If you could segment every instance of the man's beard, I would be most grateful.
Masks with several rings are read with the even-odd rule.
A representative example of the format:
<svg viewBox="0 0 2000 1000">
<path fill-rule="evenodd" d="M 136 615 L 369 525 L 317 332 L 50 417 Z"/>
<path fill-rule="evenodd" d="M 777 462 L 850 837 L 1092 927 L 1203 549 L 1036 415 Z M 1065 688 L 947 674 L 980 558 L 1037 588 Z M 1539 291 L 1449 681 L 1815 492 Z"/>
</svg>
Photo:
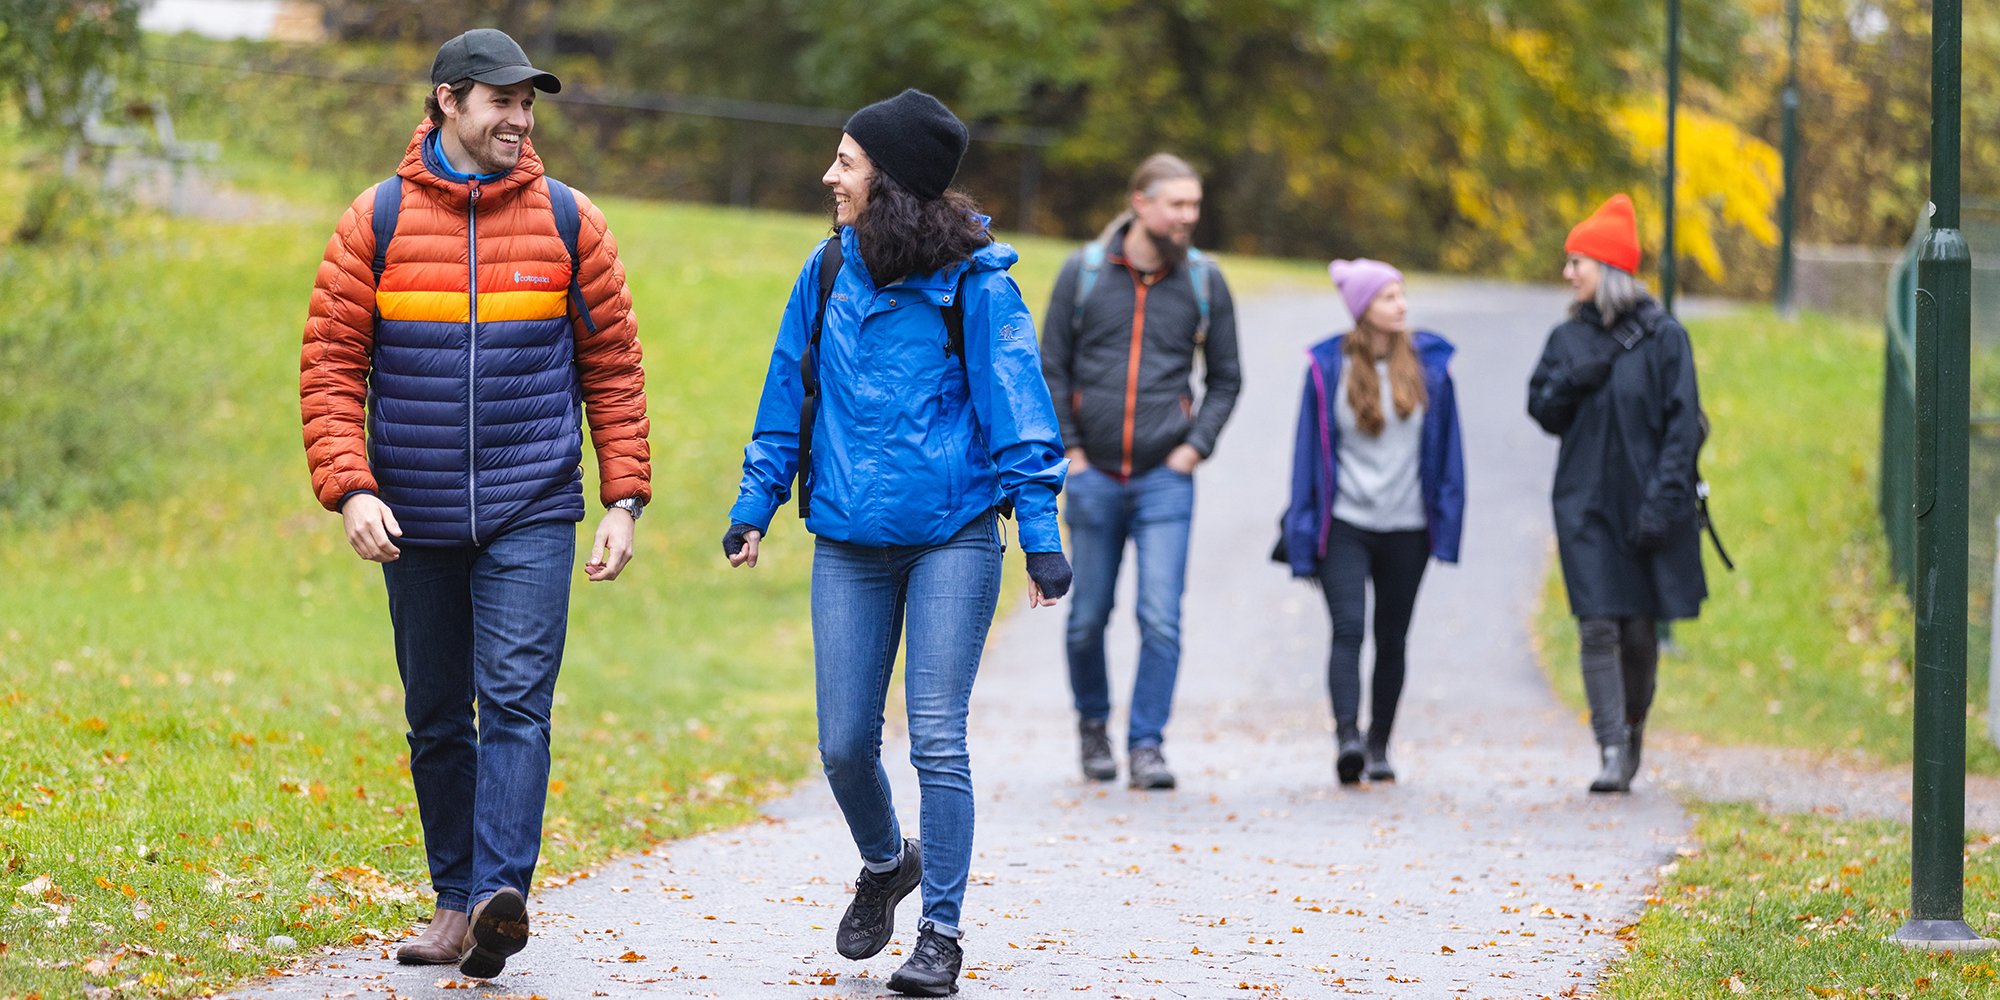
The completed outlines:
<svg viewBox="0 0 2000 1000">
<path fill-rule="evenodd" d="M 1161 272 L 1172 271 L 1183 263 L 1188 254 L 1189 247 L 1171 237 L 1159 234 L 1141 224 L 1142 231 L 1152 244 L 1161 261 Z"/>
</svg>

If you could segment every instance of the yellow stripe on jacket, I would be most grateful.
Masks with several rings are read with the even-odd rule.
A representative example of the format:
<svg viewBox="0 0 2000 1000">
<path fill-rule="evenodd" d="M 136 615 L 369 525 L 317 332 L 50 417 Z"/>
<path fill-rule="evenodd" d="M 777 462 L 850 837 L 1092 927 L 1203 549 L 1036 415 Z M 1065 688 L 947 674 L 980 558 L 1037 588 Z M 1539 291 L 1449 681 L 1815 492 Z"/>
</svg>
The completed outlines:
<svg viewBox="0 0 2000 1000">
<path fill-rule="evenodd" d="M 432 322 L 468 322 L 471 298 L 464 292 L 409 292 L 377 292 L 376 301 L 380 316 L 386 320 Z M 567 315 L 568 307 L 566 290 L 482 292 L 478 297 L 479 323 L 561 318 Z"/>
</svg>

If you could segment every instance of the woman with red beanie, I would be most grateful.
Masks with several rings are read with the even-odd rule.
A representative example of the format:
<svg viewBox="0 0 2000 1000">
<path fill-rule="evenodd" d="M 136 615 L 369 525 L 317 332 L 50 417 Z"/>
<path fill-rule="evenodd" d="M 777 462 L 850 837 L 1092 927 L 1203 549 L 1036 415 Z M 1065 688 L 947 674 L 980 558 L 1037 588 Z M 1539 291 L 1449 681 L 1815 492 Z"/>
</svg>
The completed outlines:
<svg viewBox="0 0 2000 1000">
<path fill-rule="evenodd" d="M 1563 274 L 1575 294 L 1568 319 L 1552 330 L 1530 382 L 1528 412 L 1545 430 L 1562 438 L 1552 492 L 1559 556 L 1572 612 L 1578 620 L 1581 667 L 1602 769 L 1590 785 L 1591 792 L 1627 792 L 1639 765 L 1643 731 L 1655 688 L 1658 654 L 1657 621 L 1696 617 L 1707 591 L 1699 548 L 1695 459 L 1704 431 L 1688 333 L 1634 277 L 1641 258 L 1632 202 L 1619 193 L 1570 232 Z"/>
</svg>

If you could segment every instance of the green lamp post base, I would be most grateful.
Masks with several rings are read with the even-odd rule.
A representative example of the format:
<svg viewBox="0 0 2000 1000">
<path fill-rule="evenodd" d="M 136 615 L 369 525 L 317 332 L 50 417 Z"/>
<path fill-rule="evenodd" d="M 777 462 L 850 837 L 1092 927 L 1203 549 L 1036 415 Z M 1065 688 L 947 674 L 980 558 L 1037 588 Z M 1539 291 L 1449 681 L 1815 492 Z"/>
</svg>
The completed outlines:
<svg viewBox="0 0 2000 1000">
<path fill-rule="evenodd" d="M 1919 950 L 1959 952 L 1980 952 L 2000 949 L 2000 940 L 1983 938 L 1962 920 L 1912 920 L 1907 922 L 1889 940 L 1908 948 Z"/>
</svg>

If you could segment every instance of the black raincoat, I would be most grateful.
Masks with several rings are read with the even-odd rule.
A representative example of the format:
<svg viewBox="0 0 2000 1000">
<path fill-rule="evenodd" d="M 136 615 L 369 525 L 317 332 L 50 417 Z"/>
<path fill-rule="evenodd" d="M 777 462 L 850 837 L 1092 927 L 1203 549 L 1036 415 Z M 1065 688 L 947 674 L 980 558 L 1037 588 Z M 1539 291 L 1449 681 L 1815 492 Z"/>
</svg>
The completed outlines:
<svg viewBox="0 0 2000 1000">
<path fill-rule="evenodd" d="M 1650 296 L 1607 331 L 1591 303 L 1552 331 L 1530 382 L 1528 412 L 1545 430 L 1562 438 L 1551 495 L 1559 554 L 1572 612 L 1576 617 L 1694 618 L 1707 591 L 1698 534 L 1695 461 L 1704 433 L 1690 342 L 1682 325 Z M 1594 389 L 1578 386 L 1575 374 L 1595 359 L 1611 362 L 1608 381 Z M 1663 531 L 1655 546 L 1641 526 Z"/>
</svg>

